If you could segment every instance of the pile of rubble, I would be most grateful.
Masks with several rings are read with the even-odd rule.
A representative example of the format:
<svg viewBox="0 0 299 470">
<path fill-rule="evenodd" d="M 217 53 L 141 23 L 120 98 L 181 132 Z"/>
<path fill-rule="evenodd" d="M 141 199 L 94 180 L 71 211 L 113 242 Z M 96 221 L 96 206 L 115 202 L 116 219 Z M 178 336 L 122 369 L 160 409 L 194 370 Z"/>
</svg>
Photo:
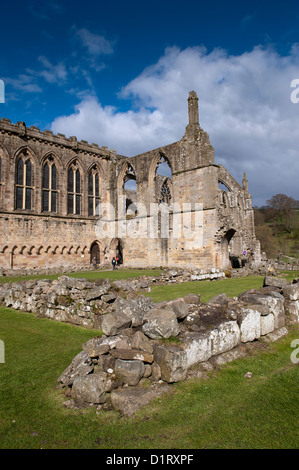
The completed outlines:
<svg viewBox="0 0 299 470">
<path fill-rule="evenodd" d="M 246 291 L 237 298 L 229 298 L 224 294 L 218 295 L 206 303 L 202 303 L 199 295 L 191 294 L 176 300 L 154 303 L 152 298 L 141 294 L 142 290 L 149 291 L 152 282 L 180 282 L 188 276 L 177 271 L 169 271 L 156 278 L 145 277 L 111 282 L 105 278 L 92 282 L 88 280 L 61 276 L 56 280 L 32 280 L 3 284 L 0 288 L 0 303 L 8 307 L 34 313 L 39 316 L 98 329 L 101 334 L 82 345 L 82 350 L 57 380 L 68 398 L 66 407 L 96 406 L 102 408 L 112 407 L 124 414 L 131 414 L 158 395 L 172 390 L 171 384 L 184 380 L 188 377 L 204 374 L 204 369 L 245 355 L 248 345 L 261 338 L 279 337 L 287 332 L 287 326 L 299 324 L 299 279 L 289 283 L 284 279 L 266 275 L 262 289 Z"/>
<path fill-rule="evenodd" d="M 283 279 L 266 277 L 262 289 L 246 291 L 237 298 L 230 299 L 224 294 L 218 295 L 206 303 L 201 303 L 199 295 L 190 295 L 171 301 L 154 304 L 150 299 L 143 296 L 127 299 L 118 297 L 113 304 L 113 310 L 102 317 L 101 328 L 104 334 L 94 338 L 82 345 L 82 350 L 58 379 L 59 387 L 65 388 L 65 394 L 68 399 L 64 404 L 69 407 L 96 406 L 98 410 L 112 407 L 126 415 L 132 414 L 141 406 L 146 404 L 158 395 L 172 391 L 171 384 L 184 380 L 191 376 L 201 375 L 205 369 L 244 356 L 247 352 L 247 345 L 261 338 L 275 339 L 284 335 L 288 332 L 287 326 L 299 323 L 299 280 L 289 284 Z"/>
<path fill-rule="evenodd" d="M 8 307 L 24 311 L 36 313 L 40 316 L 56 320 L 98 329 L 101 328 L 102 316 L 114 309 L 119 311 L 119 305 L 115 300 L 123 293 L 131 295 L 131 301 L 136 296 L 142 304 L 154 303 L 148 299 L 140 300 L 139 296 L 133 294 L 139 292 L 150 292 L 152 285 L 163 285 L 167 283 L 180 283 L 189 280 L 207 279 L 214 279 L 222 277 L 222 273 L 216 272 L 205 274 L 192 274 L 181 271 L 170 270 L 158 276 L 142 276 L 138 278 L 119 280 L 112 282 L 107 279 L 99 279 L 93 282 L 83 278 L 75 278 L 64 275 L 53 281 L 48 279 L 36 280 L 38 279 L 8 283 L 0 285 L 0 303 Z M 147 308 L 142 305 L 142 309 Z"/>
</svg>

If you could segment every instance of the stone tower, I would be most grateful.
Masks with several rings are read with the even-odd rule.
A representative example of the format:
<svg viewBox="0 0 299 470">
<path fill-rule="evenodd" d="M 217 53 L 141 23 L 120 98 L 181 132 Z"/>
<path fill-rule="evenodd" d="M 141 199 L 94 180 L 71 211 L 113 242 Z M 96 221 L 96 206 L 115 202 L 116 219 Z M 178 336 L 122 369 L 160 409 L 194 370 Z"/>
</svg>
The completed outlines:
<svg viewBox="0 0 299 470">
<path fill-rule="evenodd" d="M 189 125 L 192 126 L 198 126 L 199 128 L 199 114 L 198 103 L 198 99 L 197 95 L 195 91 L 191 91 L 190 93 L 189 91 L 188 105 Z"/>
</svg>

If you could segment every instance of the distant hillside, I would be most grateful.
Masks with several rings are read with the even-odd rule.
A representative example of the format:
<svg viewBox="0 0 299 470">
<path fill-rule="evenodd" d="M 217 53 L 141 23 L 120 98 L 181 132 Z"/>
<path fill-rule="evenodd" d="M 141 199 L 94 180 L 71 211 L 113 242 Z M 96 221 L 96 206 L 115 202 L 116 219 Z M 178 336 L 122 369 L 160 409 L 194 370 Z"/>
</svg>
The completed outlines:
<svg viewBox="0 0 299 470">
<path fill-rule="evenodd" d="M 290 261 L 291 258 L 299 259 L 299 206 L 297 201 L 284 195 L 276 195 L 267 202 L 267 206 L 259 208 L 254 208 L 255 217 L 256 237 L 260 240 L 262 249 L 266 254 L 269 259 L 276 259 L 280 256 L 283 261 Z"/>
</svg>

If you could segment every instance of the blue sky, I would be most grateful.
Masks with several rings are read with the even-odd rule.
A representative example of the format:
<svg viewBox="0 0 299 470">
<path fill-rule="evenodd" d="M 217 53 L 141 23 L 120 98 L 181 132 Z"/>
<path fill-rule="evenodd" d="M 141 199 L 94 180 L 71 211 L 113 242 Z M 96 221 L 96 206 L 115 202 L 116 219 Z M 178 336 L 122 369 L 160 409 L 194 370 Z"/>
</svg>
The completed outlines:
<svg viewBox="0 0 299 470">
<path fill-rule="evenodd" d="M 281 192 L 298 199 L 299 147 L 299 103 L 291 103 L 291 81 L 299 77 L 299 3 L 294 1 L 272 3 L 229 1 L 225 2 L 175 1 L 64 1 L 43 1 L 31 0 L 23 2 L 13 0 L 1 4 L 0 57 L 0 78 L 5 82 L 5 103 L 0 103 L 0 115 L 12 120 L 71 135 L 115 149 L 121 154 L 131 156 L 178 140 L 183 136 L 187 122 L 187 93 L 194 89 L 199 97 L 201 126 L 209 133 L 211 142 L 215 149 L 215 162 L 224 164 L 239 182 L 246 170 L 254 204 L 261 205 L 274 194 Z"/>
</svg>

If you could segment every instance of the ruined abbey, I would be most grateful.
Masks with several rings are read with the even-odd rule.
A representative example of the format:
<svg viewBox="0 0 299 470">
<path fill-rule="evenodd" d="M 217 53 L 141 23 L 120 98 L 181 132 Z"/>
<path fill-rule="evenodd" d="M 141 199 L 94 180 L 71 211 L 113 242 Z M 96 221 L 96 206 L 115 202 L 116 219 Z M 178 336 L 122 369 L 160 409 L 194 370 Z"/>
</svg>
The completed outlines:
<svg viewBox="0 0 299 470">
<path fill-rule="evenodd" d="M 86 268 L 95 262 L 99 267 L 110 266 L 112 258 L 118 256 L 125 267 L 177 267 L 207 271 L 214 269 L 226 270 L 234 263 L 246 262 L 258 267 L 260 260 L 260 245 L 255 236 L 253 210 L 245 173 L 241 186 L 223 166 L 214 163 L 214 149 L 210 143 L 208 134 L 200 127 L 197 94 L 190 91 L 188 101 L 189 121 L 183 137 L 180 141 L 129 158 L 118 154 L 113 150 L 60 134 L 55 135 L 50 131 L 41 131 L 36 126 L 26 127 L 24 122 L 13 123 L 3 117 L 0 122 L 0 266 L 4 272 L 51 269 L 61 270 Z"/>
</svg>

